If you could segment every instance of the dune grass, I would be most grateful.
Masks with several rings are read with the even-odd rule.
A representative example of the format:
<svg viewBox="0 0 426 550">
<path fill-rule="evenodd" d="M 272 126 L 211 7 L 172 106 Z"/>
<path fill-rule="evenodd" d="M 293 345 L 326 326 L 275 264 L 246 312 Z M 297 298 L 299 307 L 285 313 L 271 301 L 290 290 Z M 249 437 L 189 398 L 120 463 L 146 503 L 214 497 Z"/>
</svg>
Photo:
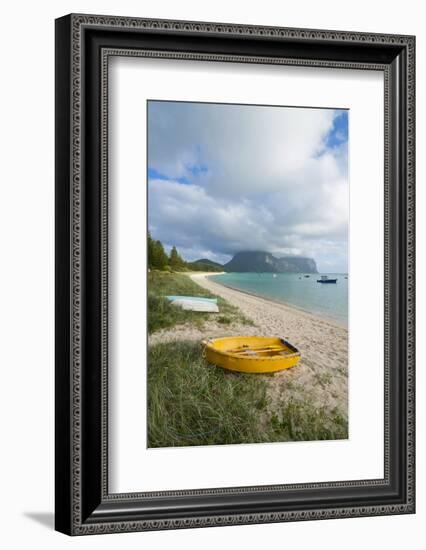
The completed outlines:
<svg viewBox="0 0 426 550">
<path fill-rule="evenodd" d="M 216 322 L 222 325 L 230 325 L 235 322 L 242 324 L 254 324 L 243 316 L 239 310 L 220 297 L 217 296 L 220 314 L 216 314 L 184 310 L 178 306 L 172 304 L 164 297 L 168 295 L 190 295 L 211 298 L 216 297 L 192 281 L 189 276 L 181 273 L 173 273 L 157 271 L 151 271 L 148 275 L 148 332 L 152 333 L 158 330 L 167 328 L 186 323 L 193 324 L 201 328 L 207 320 Z"/>
<path fill-rule="evenodd" d="M 314 407 L 308 402 L 291 399 L 278 410 L 270 416 L 271 440 L 276 441 L 306 441 L 329 440 L 347 439 L 348 435 L 348 425 L 347 418 L 340 413 L 337 408 L 330 411 L 322 407 L 318 409 Z"/>
<path fill-rule="evenodd" d="M 148 447 L 166 447 L 200 445 L 212 445 L 265 442 L 342 439 L 347 438 L 347 421 L 337 410 L 329 412 L 324 409 L 315 409 L 309 402 L 295 402 L 290 398 L 276 410 L 272 411 L 268 408 L 266 376 L 234 373 L 207 364 L 203 357 L 201 344 L 190 342 L 175 342 L 171 345 L 164 343 L 150 346 L 148 364 Z"/>
</svg>

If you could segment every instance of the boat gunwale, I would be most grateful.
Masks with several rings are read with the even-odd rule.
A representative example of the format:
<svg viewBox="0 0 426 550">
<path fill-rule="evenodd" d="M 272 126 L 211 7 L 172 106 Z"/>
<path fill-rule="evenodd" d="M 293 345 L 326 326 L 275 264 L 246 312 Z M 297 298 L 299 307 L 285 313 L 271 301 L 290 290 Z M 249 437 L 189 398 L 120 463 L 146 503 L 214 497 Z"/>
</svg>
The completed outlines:
<svg viewBox="0 0 426 550">
<path fill-rule="evenodd" d="M 282 344 L 290 349 L 293 353 L 284 356 L 280 355 L 266 356 L 262 356 L 248 355 L 244 356 L 244 360 L 257 361 L 277 361 L 290 360 L 299 357 L 301 358 L 301 352 L 294 346 L 286 340 L 282 338 L 276 337 Z M 253 338 L 253 336 L 240 336 L 236 337 L 225 337 L 208 340 L 203 340 L 202 344 L 207 348 L 215 353 L 225 357 L 229 357 L 238 359 L 242 359 L 242 356 L 236 353 L 231 353 L 227 351 L 221 350 L 214 347 L 213 342 L 220 340 L 235 338 Z"/>
</svg>

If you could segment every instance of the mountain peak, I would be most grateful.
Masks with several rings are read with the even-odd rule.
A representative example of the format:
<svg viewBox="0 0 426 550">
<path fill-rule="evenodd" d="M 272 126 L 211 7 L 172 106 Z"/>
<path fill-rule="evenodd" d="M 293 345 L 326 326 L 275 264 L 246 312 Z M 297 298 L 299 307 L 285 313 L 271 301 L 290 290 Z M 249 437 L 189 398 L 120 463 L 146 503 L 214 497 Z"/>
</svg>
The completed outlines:
<svg viewBox="0 0 426 550">
<path fill-rule="evenodd" d="M 264 272 L 287 273 L 318 273 L 315 261 L 311 258 L 296 256 L 285 256 L 280 258 L 276 257 L 271 253 L 264 251 L 242 251 L 235 254 L 231 261 L 224 265 L 224 269 L 229 272 Z"/>
</svg>

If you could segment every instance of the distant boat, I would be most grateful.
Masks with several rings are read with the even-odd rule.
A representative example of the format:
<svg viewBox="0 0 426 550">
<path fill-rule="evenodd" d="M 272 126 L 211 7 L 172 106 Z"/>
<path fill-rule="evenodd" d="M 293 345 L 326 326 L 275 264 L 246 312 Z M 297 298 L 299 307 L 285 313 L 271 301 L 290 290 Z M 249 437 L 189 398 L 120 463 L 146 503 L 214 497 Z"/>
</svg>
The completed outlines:
<svg viewBox="0 0 426 550">
<path fill-rule="evenodd" d="M 309 278 L 311 276 L 307 274 L 304 275 L 305 278 Z"/>
<path fill-rule="evenodd" d="M 274 273 L 273 276 L 273 278 L 276 278 L 277 276 L 278 275 Z"/>
<path fill-rule="evenodd" d="M 330 278 L 326 275 L 322 275 L 320 279 L 317 280 L 318 283 L 324 283 L 333 284 L 337 283 L 337 278 L 331 279 L 333 278 Z"/>
</svg>

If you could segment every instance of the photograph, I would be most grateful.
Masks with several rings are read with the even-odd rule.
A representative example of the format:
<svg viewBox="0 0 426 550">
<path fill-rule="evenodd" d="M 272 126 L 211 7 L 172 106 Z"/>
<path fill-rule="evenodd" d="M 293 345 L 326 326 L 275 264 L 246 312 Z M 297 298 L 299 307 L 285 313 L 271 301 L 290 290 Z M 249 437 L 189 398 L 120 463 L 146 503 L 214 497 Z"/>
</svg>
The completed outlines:
<svg viewBox="0 0 426 550">
<path fill-rule="evenodd" d="M 59 8 L 55 19 L 55 198 L 42 197 L 55 213 L 55 431 L 50 403 L 28 382 L 25 402 L 48 403 L 49 455 L 54 441 L 55 531 L 71 536 L 122 534 L 124 546 L 131 532 L 192 531 L 227 526 L 225 540 L 236 526 L 256 531 L 256 524 L 291 524 L 281 526 L 298 546 L 316 544 L 327 523 L 334 534 L 321 538 L 359 548 L 359 522 L 388 548 L 400 547 L 416 513 L 415 324 L 416 31 L 421 35 L 420 19 L 401 12 L 385 21 L 381 9 L 370 9 L 367 29 L 364 10 L 334 12 L 311 2 L 308 22 L 290 12 L 245 9 L 244 15 L 195 13 L 180 5 L 133 15 L 70 13 Z M 31 196 L 41 194 L 32 176 L 27 181 L 30 195 L 24 200 L 22 185 L 9 185 L 25 210 L 21 220 L 33 214 L 53 230 L 49 219 L 40 215 Z M 13 232 L 37 240 L 31 251 L 39 256 L 39 231 Z M 30 124 L 52 141 L 52 124 Z M 16 179 L 16 167 L 35 166 L 30 159 L 13 162 L 11 180 Z M 38 509 L 25 505 L 20 516 L 32 522 Z M 52 455 L 36 468 L 52 476 Z M 29 71 L 12 71 L 25 90 Z M 40 286 L 32 293 L 41 300 L 36 312 L 47 310 Z M 16 315 L 16 292 L 9 292 L 15 309 L 8 322 L 26 316 Z M 48 26 L 34 18 L 53 48 Z M 28 139 L 33 151 L 47 139 Z M 52 287 L 46 268 L 41 270 L 43 284 Z M 41 379 L 31 359 L 28 372 Z M 53 239 L 47 239 L 53 268 Z M 32 258 L 24 255 L 23 274 Z M 41 56 L 52 69 L 52 55 Z M 31 440 L 22 438 L 26 455 Z M 36 346 L 26 346 L 45 360 Z M 41 475 L 32 477 L 48 488 Z"/>
<path fill-rule="evenodd" d="M 312 106 L 260 105 L 148 99 L 147 104 L 147 180 L 140 185 L 147 185 L 147 316 L 148 340 L 147 399 L 147 448 L 343 440 L 348 439 L 350 422 L 348 415 L 349 259 L 349 109 Z"/>
</svg>

